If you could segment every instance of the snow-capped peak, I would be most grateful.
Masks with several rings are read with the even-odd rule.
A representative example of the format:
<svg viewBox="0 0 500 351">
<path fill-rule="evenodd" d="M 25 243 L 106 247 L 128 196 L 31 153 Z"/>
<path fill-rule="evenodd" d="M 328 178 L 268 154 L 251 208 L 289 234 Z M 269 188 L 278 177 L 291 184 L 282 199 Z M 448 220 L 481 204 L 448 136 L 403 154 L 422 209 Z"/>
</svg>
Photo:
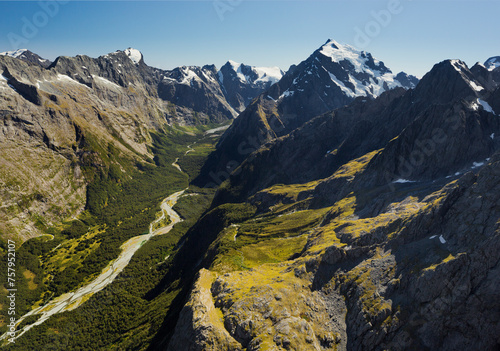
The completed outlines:
<svg viewBox="0 0 500 351">
<path fill-rule="evenodd" d="M 26 49 L 20 49 L 13 51 L 9 51 L 0 53 L 0 55 L 9 56 L 14 58 L 18 58 L 23 54 L 29 50 Z"/>
<path fill-rule="evenodd" d="M 253 67 L 253 70 L 257 73 L 259 77 L 255 82 L 269 82 L 273 84 L 277 82 L 283 77 L 284 73 L 280 68 L 275 66 L 276 67 Z"/>
<path fill-rule="evenodd" d="M 321 47 L 320 53 L 327 57 L 331 58 L 332 61 L 338 63 L 345 61 L 350 62 L 358 73 L 366 72 L 367 73 L 373 73 L 373 69 L 385 73 L 390 71 L 380 61 L 374 58 L 370 54 L 363 51 L 360 51 L 349 45 L 343 45 L 331 39 L 326 42 L 326 44 Z M 368 67 L 367 63 L 373 59 L 372 67 Z"/>
<path fill-rule="evenodd" d="M 138 64 L 141 60 L 143 56 L 141 52 L 138 50 L 131 48 L 129 48 L 124 51 L 124 52 L 131 60 L 134 64 Z"/>
<path fill-rule="evenodd" d="M 229 60 L 228 62 L 236 74 L 240 81 L 247 83 L 269 83 L 273 84 L 279 81 L 283 77 L 284 73 L 279 67 L 262 67 L 248 66 L 244 64 Z M 255 74 L 257 78 L 248 76 L 250 70 Z M 221 73 L 219 73 L 219 77 L 223 77 Z"/>
<path fill-rule="evenodd" d="M 325 87 L 318 93 L 324 101 L 339 91 L 349 98 L 355 98 L 359 96 L 366 96 L 375 97 L 387 90 L 398 87 L 415 86 L 416 83 L 410 83 L 416 78 L 412 76 L 398 77 L 380 61 L 374 58 L 370 53 L 358 50 L 352 46 L 340 44 L 339 42 L 330 39 L 322 46 L 307 60 L 299 66 L 303 66 L 294 79 L 289 93 L 307 91 L 306 87 L 316 81 L 316 85 Z M 406 83 L 401 83 L 400 78 L 406 78 Z"/>
<path fill-rule="evenodd" d="M 497 57 L 492 57 L 487 60 L 484 65 L 489 71 L 491 71 L 499 67 L 500 67 L 500 56 L 495 56 Z"/>
</svg>

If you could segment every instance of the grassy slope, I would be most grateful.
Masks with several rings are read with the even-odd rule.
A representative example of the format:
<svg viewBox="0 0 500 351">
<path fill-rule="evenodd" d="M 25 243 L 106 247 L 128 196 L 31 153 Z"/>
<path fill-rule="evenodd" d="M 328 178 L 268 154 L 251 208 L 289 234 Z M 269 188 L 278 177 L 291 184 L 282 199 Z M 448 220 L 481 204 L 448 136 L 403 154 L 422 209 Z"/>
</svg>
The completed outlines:
<svg viewBox="0 0 500 351">
<path fill-rule="evenodd" d="M 223 284 L 227 283 L 230 293 L 222 297 L 224 318 L 234 318 L 235 313 L 241 313 L 241 324 L 247 318 L 258 321 L 259 316 L 252 304 L 258 304 L 263 293 L 269 296 L 285 291 L 287 299 L 276 307 L 277 311 L 287 306 L 288 301 L 300 301 L 300 294 L 311 294 L 311 281 L 303 278 L 306 271 L 328 256 L 327 252 L 338 252 L 349 243 L 358 243 L 363 246 L 373 240 L 374 244 L 365 261 L 345 272 L 339 271 L 325 286 L 326 291 L 336 286 L 347 295 L 355 292 L 359 307 L 371 324 L 389 327 L 397 324 L 397 306 L 393 306 L 380 295 L 374 282 L 379 278 L 372 273 L 380 262 L 390 261 L 390 254 L 383 244 L 376 245 L 379 236 L 383 236 L 383 242 L 396 238 L 405 229 L 405 223 L 420 215 L 430 213 L 440 206 L 448 194 L 444 191 L 428 190 L 429 196 L 419 198 L 411 195 L 416 189 L 403 187 L 393 196 L 405 199 L 393 202 L 385 212 L 369 218 L 358 218 L 357 212 L 364 202 L 362 194 L 351 193 L 331 206 L 312 210 L 308 209 L 309 199 L 298 201 L 298 193 L 312 189 L 319 181 L 306 184 L 276 185 L 263 191 L 250 200 L 254 202 L 265 194 L 275 202 L 271 206 L 267 203 L 264 211 L 224 227 L 210 247 L 212 257 L 210 270 L 217 273 Z M 262 339 L 262 347 L 273 345 L 277 336 L 272 333 L 260 335 L 258 331 L 272 330 L 273 326 L 265 324 L 268 320 L 279 321 L 279 313 L 272 310 L 263 322 L 255 322 L 249 329 L 256 333 L 252 337 Z M 373 157 L 373 153 L 348 163 L 331 177 L 351 180 L 364 170 L 367 162 Z M 318 314 L 305 305 L 298 308 L 294 305 L 288 308 L 296 310 L 291 316 L 307 320 L 322 334 L 322 324 L 331 322 L 313 317 Z M 432 264 L 424 263 L 417 273 L 433 269 L 456 258 L 448 252 L 438 252 Z M 394 264 L 388 265 L 387 280 L 396 279 L 396 270 Z M 296 342 L 300 349 L 308 349 L 309 344 Z M 232 304 L 239 306 L 237 312 L 231 309 Z M 338 341 L 340 337 L 336 335 L 330 339 Z M 305 286 L 303 290 L 295 288 Z"/>
</svg>

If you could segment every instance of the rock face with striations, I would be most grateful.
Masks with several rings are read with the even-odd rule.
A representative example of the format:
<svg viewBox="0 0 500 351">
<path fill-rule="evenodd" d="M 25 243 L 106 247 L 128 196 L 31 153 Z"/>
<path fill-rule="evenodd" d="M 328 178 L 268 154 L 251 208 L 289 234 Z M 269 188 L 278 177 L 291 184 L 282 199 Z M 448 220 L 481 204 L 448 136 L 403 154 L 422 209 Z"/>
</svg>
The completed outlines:
<svg viewBox="0 0 500 351">
<path fill-rule="evenodd" d="M 159 99 L 160 103 L 164 104 L 164 116 L 170 122 L 175 122 L 183 124 L 190 124 L 214 122 L 219 123 L 232 119 L 236 116 L 236 112 L 226 101 L 217 80 L 215 68 L 211 66 L 199 67 L 182 67 L 169 71 L 157 69 L 146 65 L 140 52 L 134 49 L 128 49 L 102 56 L 96 59 L 80 55 L 74 58 L 66 57 L 59 57 L 50 67 L 58 72 L 69 76 L 79 82 L 90 87 L 100 84 L 112 83 L 126 90 L 131 94 L 139 87 L 148 99 Z"/>
</svg>

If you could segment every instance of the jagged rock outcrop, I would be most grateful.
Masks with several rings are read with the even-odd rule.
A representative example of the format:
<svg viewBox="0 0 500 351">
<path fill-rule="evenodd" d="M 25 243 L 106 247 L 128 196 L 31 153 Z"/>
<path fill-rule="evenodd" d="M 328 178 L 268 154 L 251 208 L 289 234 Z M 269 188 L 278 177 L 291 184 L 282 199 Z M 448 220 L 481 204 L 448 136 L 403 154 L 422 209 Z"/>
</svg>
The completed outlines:
<svg viewBox="0 0 500 351">
<path fill-rule="evenodd" d="M 186 304 L 181 312 L 174 336 L 169 345 L 168 350 L 180 350 L 193 351 L 198 350 L 225 351 L 239 351 L 243 350 L 242 346 L 225 330 L 224 325 L 222 312 L 215 307 L 214 301 L 210 290 L 215 274 L 203 269 L 199 273 L 193 290 L 191 294 L 191 299 Z"/>
<path fill-rule="evenodd" d="M 208 116 L 214 122 L 222 122 L 228 119 L 234 118 L 238 115 L 225 98 L 221 87 L 218 81 L 216 67 L 212 65 L 200 67 L 183 67 L 177 68 L 172 71 L 163 74 L 158 86 L 158 96 L 162 99 L 176 105 L 191 109 L 197 112 L 202 112 Z M 196 120 L 201 117 L 196 112 L 193 118 Z"/>
<path fill-rule="evenodd" d="M 237 63 L 233 61 L 229 61 L 222 66 L 218 73 L 218 77 L 227 100 L 236 111 L 241 112 L 249 105 L 254 98 L 269 88 L 273 84 L 277 82 L 283 77 L 284 73 L 279 67 L 255 67 Z"/>
<path fill-rule="evenodd" d="M 396 75 L 395 79 L 401 83 L 402 87 L 406 88 L 407 89 L 411 89 L 415 88 L 418 84 L 420 80 L 416 77 L 412 75 L 410 75 L 404 72 L 401 72 Z"/>
</svg>

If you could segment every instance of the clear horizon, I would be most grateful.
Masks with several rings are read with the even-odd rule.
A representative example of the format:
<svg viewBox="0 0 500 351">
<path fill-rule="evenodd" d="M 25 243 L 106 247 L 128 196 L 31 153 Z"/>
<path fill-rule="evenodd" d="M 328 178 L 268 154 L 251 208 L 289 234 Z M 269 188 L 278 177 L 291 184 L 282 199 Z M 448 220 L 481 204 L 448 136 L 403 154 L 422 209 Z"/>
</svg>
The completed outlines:
<svg viewBox="0 0 500 351">
<path fill-rule="evenodd" d="M 496 14 L 500 13 L 500 3 L 495 1 L 412 1 L 408 0 L 368 1 L 260 1 L 215 0 L 211 1 L 71 1 L 67 2 L 49 1 L 0 1 L 0 52 L 26 48 L 52 61 L 58 56 L 74 56 L 80 54 L 95 57 L 132 47 L 141 51 L 148 65 L 164 69 L 172 69 L 179 66 L 214 64 L 219 68 L 229 60 L 256 66 L 277 66 L 286 72 L 291 64 L 299 64 L 329 39 L 370 52 L 395 73 L 402 71 L 421 77 L 437 63 L 446 59 L 461 59 L 471 66 L 477 62 L 483 63 L 490 57 L 500 55 L 500 42 L 495 28 Z"/>
</svg>

